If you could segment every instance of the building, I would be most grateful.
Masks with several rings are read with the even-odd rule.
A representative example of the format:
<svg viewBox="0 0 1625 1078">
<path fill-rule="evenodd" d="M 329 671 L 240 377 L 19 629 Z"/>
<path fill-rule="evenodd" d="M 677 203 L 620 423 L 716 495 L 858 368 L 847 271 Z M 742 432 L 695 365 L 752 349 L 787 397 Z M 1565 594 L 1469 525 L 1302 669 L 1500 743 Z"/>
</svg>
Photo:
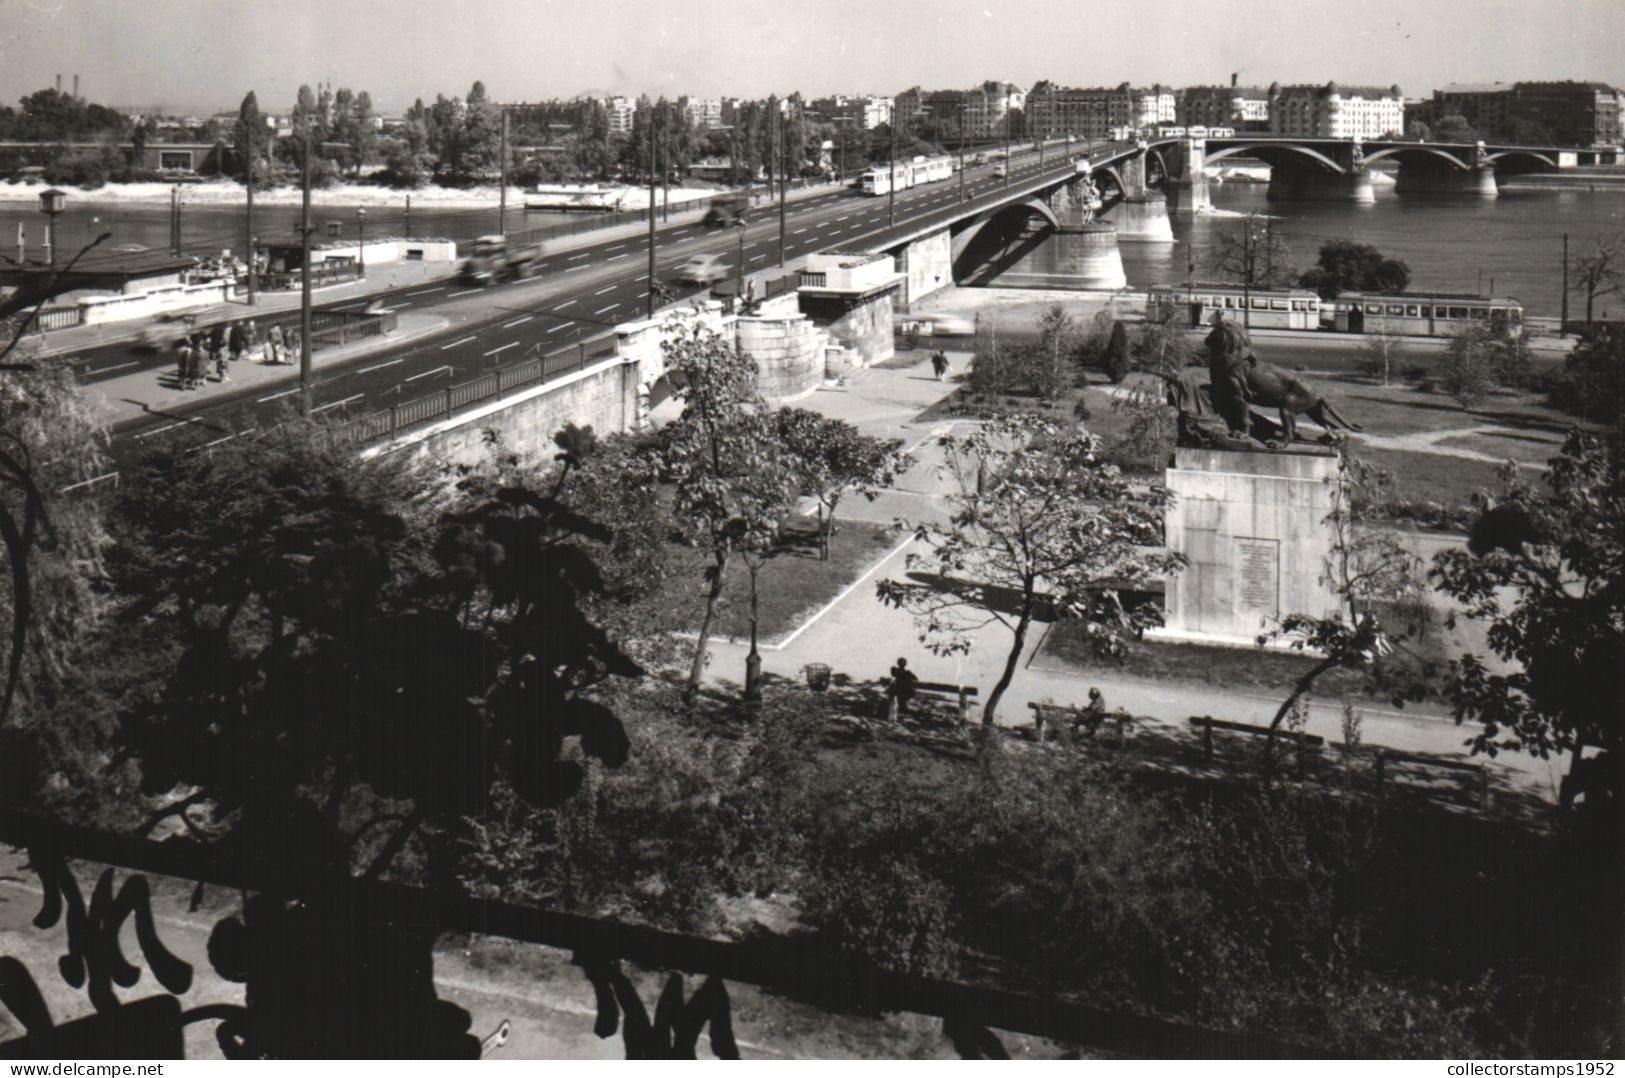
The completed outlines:
<svg viewBox="0 0 1625 1078">
<path fill-rule="evenodd" d="M 1304 85 L 1282 86 L 1275 84 L 1270 87 L 1269 130 L 1278 134 L 1336 138 L 1373 139 L 1403 134 L 1405 120 L 1403 95 L 1397 85 L 1388 87 L 1344 85 L 1329 81 L 1325 86 Z"/>
<path fill-rule="evenodd" d="M 611 133 L 628 134 L 633 130 L 633 123 L 637 108 L 637 103 L 623 96 L 614 96 L 604 102 Z"/>
<path fill-rule="evenodd" d="M 970 138 L 985 138 L 1003 136 L 1006 116 L 1011 112 L 1025 108 L 1027 94 L 1009 82 L 989 81 L 966 93 L 963 133 Z"/>
<path fill-rule="evenodd" d="M 1510 117 L 1520 121 L 1531 130 L 1538 127 L 1551 144 L 1580 147 L 1619 145 L 1625 138 L 1622 128 L 1622 96 L 1620 91 L 1607 84 L 1599 82 L 1554 81 L 1550 82 L 1518 82 L 1513 86 L 1509 106 Z"/>
<path fill-rule="evenodd" d="M 718 99 L 702 99 L 685 97 L 679 100 L 679 104 L 687 114 L 690 125 L 697 130 L 710 130 L 722 127 L 722 101 Z"/>
<path fill-rule="evenodd" d="M 1179 92 L 1176 124 L 1183 126 L 1228 127 L 1240 131 L 1265 131 L 1269 129 L 1269 92 L 1266 88 L 1236 85 L 1234 78 L 1229 86 L 1199 86 L 1186 88 Z"/>
<path fill-rule="evenodd" d="M 1159 85 L 1142 89 L 1133 88 L 1127 83 L 1111 88 L 1075 88 L 1058 86 L 1045 80 L 1037 83 L 1027 95 L 1025 105 L 1026 132 L 1029 137 L 1049 139 L 1072 135 L 1090 141 L 1106 141 L 1112 128 L 1120 127 L 1144 127 L 1175 123 L 1178 113 L 1178 99 L 1173 90 Z"/>
<path fill-rule="evenodd" d="M 1434 89 L 1430 106 L 1430 115 L 1423 118 L 1425 122 L 1433 126 L 1446 115 L 1458 114 L 1482 137 L 1496 137 L 1508 130 L 1512 112 L 1512 88 L 1507 83 L 1457 83 Z"/>
<path fill-rule="evenodd" d="M 915 120 L 922 112 L 925 94 L 918 85 L 893 96 L 892 117 L 897 124 L 906 125 Z"/>
</svg>

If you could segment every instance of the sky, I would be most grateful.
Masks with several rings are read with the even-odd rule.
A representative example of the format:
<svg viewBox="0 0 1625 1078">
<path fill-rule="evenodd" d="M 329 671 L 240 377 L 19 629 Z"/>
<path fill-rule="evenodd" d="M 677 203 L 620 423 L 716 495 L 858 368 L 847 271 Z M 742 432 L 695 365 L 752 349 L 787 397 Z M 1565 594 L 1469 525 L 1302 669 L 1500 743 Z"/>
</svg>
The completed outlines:
<svg viewBox="0 0 1625 1078">
<path fill-rule="evenodd" d="M 66 90 L 77 72 L 83 97 L 106 105 L 163 106 L 191 111 L 234 109 L 249 88 L 267 112 L 288 108 L 301 82 L 368 90 L 378 111 L 397 114 L 418 97 L 464 95 L 476 79 L 499 101 L 521 101 L 595 93 L 754 97 L 774 93 L 894 93 L 909 87 L 964 88 L 992 78 L 1028 86 L 1042 78 L 1070 85 L 1223 83 L 1236 72 L 1244 85 L 1320 81 L 1401 86 L 1406 96 L 1421 97 L 1447 82 L 1569 78 L 1600 80 L 1625 88 L 1625 0 L 1246 0 L 525 0 L 0 0 L 0 102 L 8 104 L 62 76 Z"/>
</svg>

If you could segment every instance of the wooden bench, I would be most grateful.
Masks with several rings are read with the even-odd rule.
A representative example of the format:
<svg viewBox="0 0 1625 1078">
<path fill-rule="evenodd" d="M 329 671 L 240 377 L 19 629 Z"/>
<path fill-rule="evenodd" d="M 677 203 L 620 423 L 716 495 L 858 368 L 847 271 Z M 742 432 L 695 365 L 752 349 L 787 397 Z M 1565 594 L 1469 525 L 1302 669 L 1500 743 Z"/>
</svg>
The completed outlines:
<svg viewBox="0 0 1625 1078">
<path fill-rule="evenodd" d="M 1466 778 L 1469 788 L 1476 787 L 1477 803 L 1480 810 L 1487 810 L 1490 804 L 1489 771 L 1484 765 L 1439 757 L 1406 753 L 1384 748 L 1373 749 L 1376 781 L 1380 789 L 1386 780 L 1394 777 L 1399 765 L 1408 765 L 1418 768 L 1440 770 L 1460 774 Z"/>
<path fill-rule="evenodd" d="M 915 681 L 913 699 L 928 704 L 951 704 L 956 705 L 960 719 L 967 719 L 971 705 L 969 699 L 978 695 L 978 689 L 974 686 L 959 685 L 943 682 Z M 885 715 L 888 721 L 893 721 L 897 718 L 898 699 L 889 691 L 893 678 L 883 677 L 879 680 L 883 688 L 887 689 Z"/>
<path fill-rule="evenodd" d="M 1057 730 L 1066 729 L 1076 732 L 1080 728 L 1092 738 L 1102 723 L 1110 722 L 1115 724 L 1117 732 L 1116 744 L 1119 748 L 1123 746 L 1128 729 L 1136 720 L 1126 711 L 1105 712 L 1097 717 L 1084 708 L 1034 702 L 1029 702 L 1027 706 L 1035 713 L 1034 728 L 1035 740 L 1042 742 L 1045 738 L 1044 730 L 1047 725 Z"/>
<path fill-rule="evenodd" d="M 1260 737 L 1267 737 L 1271 731 L 1269 726 L 1216 719 L 1210 716 L 1193 716 L 1188 719 L 1190 725 L 1202 729 L 1203 759 L 1210 762 L 1215 755 L 1214 731 Z M 1318 735 L 1308 734 L 1301 731 L 1277 730 L 1279 740 L 1296 744 L 1300 772 L 1305 765 L 1309 749 L 1316 753 L 1324 747 L 1325 739 Z"/>
</svg>

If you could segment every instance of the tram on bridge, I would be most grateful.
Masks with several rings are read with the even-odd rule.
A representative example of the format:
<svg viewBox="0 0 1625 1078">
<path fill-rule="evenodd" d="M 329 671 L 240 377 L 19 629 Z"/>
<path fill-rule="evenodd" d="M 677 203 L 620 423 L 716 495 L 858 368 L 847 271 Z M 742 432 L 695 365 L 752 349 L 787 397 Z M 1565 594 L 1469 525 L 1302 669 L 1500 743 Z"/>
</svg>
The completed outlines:
<svg viewBox="0 0 1625 1078">
<path fill-rule="evenodd" d="M 883 195 L 893 191 L 892 182 L 895 175 L 896 190 L 904 190 L 951 177 L 954 169 L 954 159 L 946 154 L 933 157 L 917 156 L 911 161 L 898 163 L 892 166 L 877 165 L 865 170 L 861 176 L 859 186 L 862 193 L 868 195 Z"/>
</svg>

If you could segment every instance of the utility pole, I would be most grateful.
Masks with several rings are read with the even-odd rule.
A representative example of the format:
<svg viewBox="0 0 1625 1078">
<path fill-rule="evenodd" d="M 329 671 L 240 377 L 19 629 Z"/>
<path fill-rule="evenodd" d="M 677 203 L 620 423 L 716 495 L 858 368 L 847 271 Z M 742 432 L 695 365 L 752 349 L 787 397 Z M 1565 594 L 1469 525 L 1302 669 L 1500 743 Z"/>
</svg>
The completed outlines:
<svg viewBox="0 0 1625 1078">
<path fill-rule="evenodd" d="M 895 165 L 896 131 L 897 114 L 894 107 L 892 122 L 888 126 L 889 139 L 888 146 L 888 168 L 889 172 L 888 193 L 888 227 L 895 224 L 895 197 L 897 182 L 897 177 Z"/>
<path fill-rule="evenodd" d="M 245 125 L 245 133 L 247 138 L 245 242 L 247 266 L 247 304 L 252 307 L 257 304 L 257 280 L 253 220 L 254 200 L 255 134 L 252 125 Z"/>
<path fill-rule="evenodd" d="M 781 110 L 779 122 L 779 197 L 779 266 L 784 267 L 786 260 L 786 199 L 789 165 L 788 140 Z"/>
<path fill-rule="evenodd" d="M 313 401 L 311 321 L 310 166 L 311 145 L 309 134 L 309 117 L 304 115 L 301 119 L 302 153 L 301 158 L 302 203 L 301 214 L 301 241 L 302 247 L 301 270 L 300 343 L 300 414 L 307 418 L 311 415 Z"/>
<path fill-rule="evenodd" d="M 648 319 L 653 320 L 655 305 L 655 294 L 657 286 L 656 271 L 656 218 L 657 208 L 655 202 L 655 171 L 654 167 L 655 145 L 654 116 L 651 112 L 647 125 L 648 171 L 648 289 L 646 304 L 646 315 Z"/>
<path fill-rule="evenodd" d="M 838 142 L 838 153 L 836 165 L 837 179 L 838 186 L 844 186 L 845 128 L 845 122 L 842 120 L 837 122 Z"/>
<path fill-rule="evenodd" d="M 669 183 L 671 167 L 670 133 L 666 122 L 668 107 L 661 107 L 660 114 L 661 178 L 662 192 L 661 196 L 662 220 L 669 222 Z"/>
<path fill-rule="evenodd" d="M 1011 109 L 1007 106 L 1005 112 L 1004 166 L 1004 187 L 1009 188 L 1009 176 L 1012 165 L 1010 156 L 1011 120 Z"/>
<path fill-rule="evenodd" d="M 1243 220 L 1243 261 L 1242 265 L 1243 287 L 1243 321 L 1245 327 L 1250 328 L 1250 288 L 1253 269 L 1251 257 L 1252 220 L 1250 216 Z"/>
<path fill-rule="evenodd" d="M 1569 309 L 1568 305 L 1569 297 L 1568 257 L 1569 238 L 1568 233 L 1563 233 L 1561 313 L 1560 312 L 1560 338 L 1566 338 L 1566 326 L 1569 319 Z"/>
<path fill-rule="evenodd" d="M 506 235 L 506 197 L 508 185 L 508 112 L 506 106 L 499 106 L 501 110 L 499 162 L 500 176 L 498 233 Z"/>
<path fill-rule="evenodd" d="M 411 213 L 411 197 L 408 193 L 405 197 L 404 229 L 406 239 L 412 238 Z"/>
<path fill-rule="evenodd" d="M 172 187 L 170 235 L 172 256 L 180 257 L 181 253 L 180 195 L 180 187 L 176 185 Z"/>
<path fill-rule="evenodd" d="M 959 174 L 959 200 L 962 204 L 966 199 L 966 184 L 964 154 L 966 135 L 964 120 L 965 112 L 964 104 L 962 103 L 959 112 L 959 150 L 958 154 Z"/>
</svg>

